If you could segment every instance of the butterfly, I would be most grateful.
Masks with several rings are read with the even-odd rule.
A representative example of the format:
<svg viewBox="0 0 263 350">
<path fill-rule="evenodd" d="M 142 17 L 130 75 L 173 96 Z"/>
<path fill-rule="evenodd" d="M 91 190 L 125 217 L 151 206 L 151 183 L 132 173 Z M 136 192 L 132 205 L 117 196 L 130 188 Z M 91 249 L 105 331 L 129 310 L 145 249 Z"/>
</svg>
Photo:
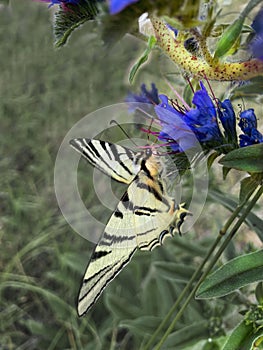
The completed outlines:
<svg viewBox="0 0 263 350">
<path fill-rule="evenodd" d="M 78 313 L 81 317 L 92 307 L 106 287 L 130 261 L 137 249 L 146 250 L 151 250 L 162 244 L 166 236 L 173 236 L 176 230 L 180 232 L 180 228 L 188 211 L 181 205 L 176 203 L 174 199 L 168 196 L 165 181 L 165 167 L 160 156 L 155 155 L 150 148 L 137 152 L 118 145 L 99 140 L 80 138 L 70 140 L 71 146 L 96 168 L 120 183 L 126 183 L 128 187 L 110 218 L 101 237 L 92 254 L 85 273 L 78 300 Z"/>
</svg>

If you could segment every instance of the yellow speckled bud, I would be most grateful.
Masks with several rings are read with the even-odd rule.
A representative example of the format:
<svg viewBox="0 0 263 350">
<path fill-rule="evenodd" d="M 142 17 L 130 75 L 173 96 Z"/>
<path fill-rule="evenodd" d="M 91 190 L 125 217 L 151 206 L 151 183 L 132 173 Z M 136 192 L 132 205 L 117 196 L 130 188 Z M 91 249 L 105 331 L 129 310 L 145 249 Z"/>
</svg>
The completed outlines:
<svg viewBox="0 0 263 350">
<path fill-rule="evenodd" d="M 151 20 L 154 28 L 157 43 L 170 58 L 178 65 L 187 72 L 191 73 L 194 77 L 204 79 L 223 81 L 248 80 L 259 75 L 263 75 L 263 62 L 257 59 L 253 59 L 248 61 L 231 63 L 222 63 L 218 61 L 208 63 L 200 58 L 193 55 L 186 50 L 183 43 L 175 39 L 169 29 L 161 19 L 152 16 Z"/>
</svg>

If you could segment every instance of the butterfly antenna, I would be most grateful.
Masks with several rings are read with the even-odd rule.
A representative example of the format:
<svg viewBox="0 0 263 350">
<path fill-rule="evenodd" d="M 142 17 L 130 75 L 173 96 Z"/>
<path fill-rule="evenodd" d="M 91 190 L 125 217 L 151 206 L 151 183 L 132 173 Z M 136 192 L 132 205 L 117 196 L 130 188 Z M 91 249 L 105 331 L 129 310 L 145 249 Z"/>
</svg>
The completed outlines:
<svg viewBox="0 0 263 350">
<path fill-rule="evenodd" d="M 112 119 L 110 122 L 110 125 L 114 124 L 118 126 L 127 138 L 137 147 L 138 147 L 138 146 L 128 134 L 124 129 L 116 120 Z"/>
</svg>

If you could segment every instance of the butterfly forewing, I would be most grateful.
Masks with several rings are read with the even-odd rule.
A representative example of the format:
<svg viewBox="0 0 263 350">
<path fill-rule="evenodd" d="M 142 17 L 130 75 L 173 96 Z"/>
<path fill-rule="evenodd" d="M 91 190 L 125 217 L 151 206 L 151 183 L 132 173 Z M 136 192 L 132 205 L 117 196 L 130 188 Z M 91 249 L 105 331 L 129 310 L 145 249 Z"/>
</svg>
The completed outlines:
<svg viewBox="0 0 263 350">
<path fill-rule="evenodd" d="M 136 168 L 139 172 L 139 168 L 134 165 L 134 160 L 136 153 L 129 149 L 118 145 L 98 140 L 92 140 L 83 138 L 81 139 L 74 139 L 70 141 L 71 146 L 76 150 L 87 160 L 95 167 L 118 182 L 122 182 L 128 184 L 131 182 L 136 174 Z"/>
<path fill-rule="evenodd" d="M 137 248 L 144 250 L 151 250 L 162 243 L 165 237 L 171 235 L 170 227 L 177 226 L 181 222 L 187 211 L 181 206 L 176 206 L 173 199 L 168 196 L 165 188 L 165 184 L 161 176 L 163 166 L 159 159 L 149 151 L 137 153 L 123 147 L 98 140 L 76 139 L 71 141 L 71 145 L 87 159 L 93 165 L 117 181 L 130 184 L 109 220 L 98 244 L 95 248 L 87 268 L 79 294 L 78 309 L 79 316 L 85 314 L 95 302 L 105 288 L 131 259 Z"/>
</svg>

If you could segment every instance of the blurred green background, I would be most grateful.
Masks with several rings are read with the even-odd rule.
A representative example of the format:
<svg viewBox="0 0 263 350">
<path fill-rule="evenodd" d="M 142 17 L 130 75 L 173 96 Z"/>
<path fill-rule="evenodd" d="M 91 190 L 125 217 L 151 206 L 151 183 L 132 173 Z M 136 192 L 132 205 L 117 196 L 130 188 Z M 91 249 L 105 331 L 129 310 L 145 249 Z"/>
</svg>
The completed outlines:
<svg viewBox="0 0 263 350">
<path fill-rule="evenodd" d="M 123 101 L 129 88 L 127 84 L 127 68 L 134 60 L 137 53 L 144 46 L 135 40 L 129 40 L 110 48 L 103 47 L 91 24 L 73 34 L 68 45 L 59 50 L 54 49 L 52 31 L 52 10 L 48 10 L 46 5 L 28 0 L 12 0 L 10 6 L 0 8 L 0 90 L 1 152 L 0 165 L 1 171 L 0 208 L 1 212 L 0 225 L 1 250 L 0 259 L 1 272 L 0 329 L 0 350 L 47 349 L 138 349 L 143 337 L 152 334 L 193 272 L 195 267 L 203 256 L 210 241 L 207 236 L 212 231 L 216 233 L 222 222 L 219 216 L 213 221 L 204 218 L 195 231 L 205 235 L 198 243 L 190 241 L 194 233 L 169 242 L 165 248 L 156 249 L 153 253 L 138 253 L 136 258 L 114 283 L 86 317 L 79 319 L 75 307 L 80 283 L 93 246 L 74 232 L 62 217 L 55 198 L 53 183 L 54 164 L 59 146 L 68 130 L 87 113 L 110 104 Z M 237 319 L 232 320 L 232 302 L 217 301 L 217 303 L 193 302 L 178 326 L 196 325 L 195 336 L 170 338 L 170 349 L 191 348 L 191 342 L 224 334 L 221 315 L 230 312 L 229 324 L 236 323 Z M 152 82 L 155 70 L 153 65 L 147 67 L 136 83 L 139 87 L 141 81 Z M 233 245 L 229 251 L 229 256 L 235 256 Z"/>
<path fill-rule="evenodd" d="M 67 132 L 80 118 L 97 108 L 122 100 L 127 91 L 124 77 L 127 67 L 127 57 L 131 57 L 131 51 L 120 52 L 121 48 L 106 51 L 95 33 L 90 33 L 91 27 L 73 35 L 69 45 L 59 50 L 54 49 L 52 30 L 52 10 L 48 10 L 47 5 L 27 0 L 11 1 L 10 7 L 0 7 L 0 84 L 1 158 L 0 223 L 1 245 L 0 264 L 2 272 L 1 287 L 1 322 L 0 349 L 77 349 L 84 348 L 74 334 L 72 327 L 88 338 L 87 322 L 79 322 L 75 309 L 76 300 L 80 282 L 90 255 L 91 245 L 72 230 L 62 216 L 56 202 L 53 184 L 53 176 L 54 164 L 59 145 Z M 95 335 L 96 331 L 91 325 L 90 329 Z M 115 68 L 118 57 L 118 69 Z"/>
</svg>

